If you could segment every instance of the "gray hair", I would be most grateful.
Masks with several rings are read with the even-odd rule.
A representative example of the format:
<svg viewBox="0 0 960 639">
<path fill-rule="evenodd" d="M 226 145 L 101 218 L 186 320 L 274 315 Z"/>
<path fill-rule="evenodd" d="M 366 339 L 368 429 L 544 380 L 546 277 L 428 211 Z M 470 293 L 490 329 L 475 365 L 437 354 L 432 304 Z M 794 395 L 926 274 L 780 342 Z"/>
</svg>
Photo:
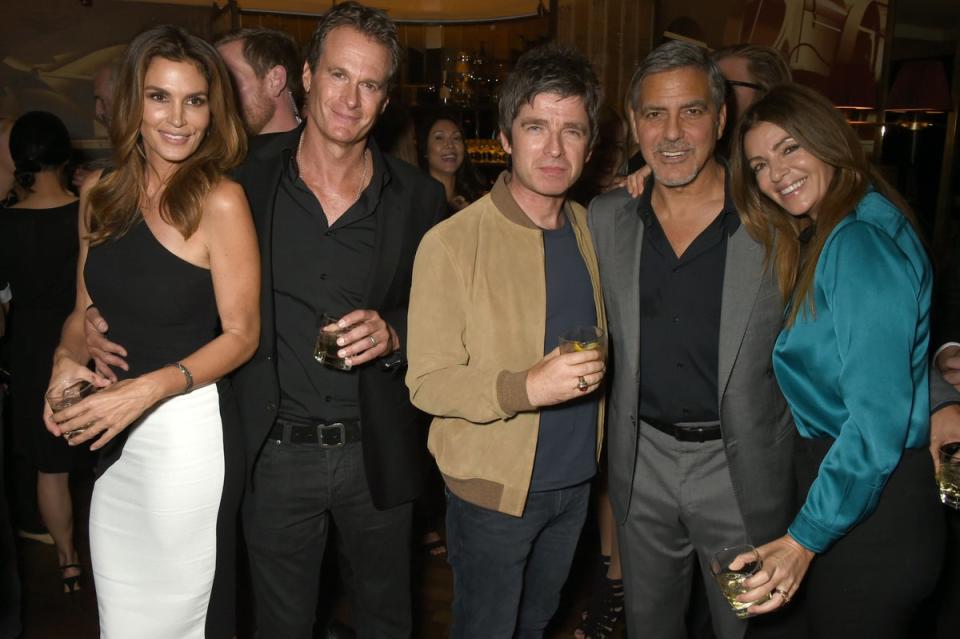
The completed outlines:
<svg viewBox="0 0 960 639">
<path fill-rule="evenodd" d="M 699 69 L 707 75 L 713 103 L 718 112 L 725 103 L 726 89 L 725 80 L 716 63 L 705 50 L 690 43 L 673 39 L 654 49 L 636 69 L 631 79 L 626 96 L 626 108 L 628 112 L 637 110 L 640 86 L 645 78 L 650 75 L 690 67 Z"/>
<path fill-rule="evenodd" d="M 552 42 L 534 48 L 522 55 L 504 83 L 499 103 L 499 127 L 506 139 L 512 143 L 512 124 L 523 105 L 532 103 L 536 96 L 545 93 L 554 93 L 564 97 L 582 97 L 587 114 L 590 131 L 590 148 L 596 139 L 598 132 L 598 112 L 602 94 L 598 79 L 588 59 L 572 45 Z"/>
</svg>

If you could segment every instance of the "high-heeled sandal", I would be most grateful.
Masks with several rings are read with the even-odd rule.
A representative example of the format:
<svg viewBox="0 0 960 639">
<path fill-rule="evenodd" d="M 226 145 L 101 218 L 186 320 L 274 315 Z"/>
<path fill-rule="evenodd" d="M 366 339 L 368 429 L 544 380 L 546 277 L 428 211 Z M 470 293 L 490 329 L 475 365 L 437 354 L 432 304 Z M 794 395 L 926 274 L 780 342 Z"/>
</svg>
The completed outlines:
<svg viewBox="0 0 960 639">
<path fill-rule="evenodd" d="M 81 565 L 77 563 L 73 563 L 60 566 L 64 594 L 72 594 L 80 591 L 81 582 L 83 574 Z M 63 576 L 63 571 L 75 568 L 81 571 L 79 574 L 71 576 Z"/>
</svg>

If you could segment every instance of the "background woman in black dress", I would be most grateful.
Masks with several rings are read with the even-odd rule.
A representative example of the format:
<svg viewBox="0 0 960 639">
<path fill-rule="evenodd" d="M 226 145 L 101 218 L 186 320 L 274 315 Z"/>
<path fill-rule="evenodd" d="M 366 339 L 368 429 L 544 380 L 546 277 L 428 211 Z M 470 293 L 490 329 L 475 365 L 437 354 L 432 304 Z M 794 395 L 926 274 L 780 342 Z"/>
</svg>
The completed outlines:
<svg viewBox="0 0 960 639">
<path fill-rule="evenodd" d="M 66 188 L 65 167 L 71 153 L 70 139 L 64 124 L 52 113 L 36 111 L 24 114 L 14 124 L 10 134 L 10 150 L 15 166 L 15 177 L 23 197 L 10 208 L 0 209 L 0 281 L 8 281 L 13 295 L 9 331 L 12 358 L 11 409 L 12 425 L 17 445 L 28 453 L 38 469 L 36 484 L 40 514 L 56 545 L 65 593 L 78 589 L 81 570 L 74 542 L 74 523 L 68 474 L 88 457 L 87 451 L 71 449 L 63 439 L 52 436 L 45 428 L 42 420 L 43 396 L 50 375 L 52 354 L 59 340 L 61 325 L 73 307 L 75 295 L 75 275 L 78 246 L 76 226 L 78 207 L 77 197 Z"/>
</svg>

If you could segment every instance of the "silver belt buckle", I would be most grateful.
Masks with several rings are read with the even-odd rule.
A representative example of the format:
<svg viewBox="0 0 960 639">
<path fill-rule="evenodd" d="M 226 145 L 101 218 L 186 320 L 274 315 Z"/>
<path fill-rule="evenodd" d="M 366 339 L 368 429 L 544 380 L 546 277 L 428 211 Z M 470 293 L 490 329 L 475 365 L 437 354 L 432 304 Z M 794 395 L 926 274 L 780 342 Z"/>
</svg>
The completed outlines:
<svg viewBox="0 0 960 639">
<path fill-rule="evenodd" d="M 321 424 L 317 426 L 318 444 L 320 448 L 335 448 L 344 447 L 346 440 L 345 424 L 338 422 L 328 424 Z M 336 436 L 328 438 L 328 433 L 337 433 Z M 329 440 L 336 440 L 332 442 Z"/>
</svg>

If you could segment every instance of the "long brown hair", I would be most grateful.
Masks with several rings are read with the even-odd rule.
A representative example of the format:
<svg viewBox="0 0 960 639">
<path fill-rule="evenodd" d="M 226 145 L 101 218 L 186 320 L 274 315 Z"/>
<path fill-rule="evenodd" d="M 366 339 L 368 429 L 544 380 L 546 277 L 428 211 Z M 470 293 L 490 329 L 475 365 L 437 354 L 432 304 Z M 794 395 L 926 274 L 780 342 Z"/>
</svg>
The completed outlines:
<svg viewBox="0 0 960 639">
<path fill-rule="evenodd" d="M 144 101 L 144 80 L 149 63 L 156 58 L 193 63 L 207 80 L 210 121 L 205 137 L 194 153 L 178 165 L 166 184 L 159 202 L 159 211 L 162 219 L 188 238 L 196 231 L 200 221 L 204 199 L 225 173 L 240 163 L 246 154 L 246 139 L 242 123 L 237 111 L 227 71 L 215 49 L 208 43 L 176 26 L 161 25 L 141 33 L 129 45 L 119 65 L 110 131 L 116 169 L 104 177 L 89 193 L 89 240 L 92 246 L 124 234 L 142 217 L 139 209 L 147 184 L 147 166 L 140 133 Z"/>
<path fill-rule="evenodd" d="M 783 299 L 791 303 L 787 319 L 788 327 L 793 324 L 802 306 L 815 314 L 812 291 L 816 265 L 826 239 L 839 222 L 852 212 L 871 186 L 890 201 L 910 222 L 919 236 L 919 230 L 914 214 L 902 198 L 877 172 L 869 162 L 856 134 L 827 99 L 811 89 L 795 84 L 775 86 L 744 113 L 735 132 L 731 166 L 733 199 L 747 232 L 765 246 L 767 263 L 773 267 Z M 782 128 L 808 152 L 834 169 L 834 176 L 823 198 L 817 205 L 817 217 L 812 236 L 805 243 L 799 239 L 807 224 L 788 213 L 761 192 L 745 154 L 744 139 L 748 131 L 764 121 Z"/>
</svg>

